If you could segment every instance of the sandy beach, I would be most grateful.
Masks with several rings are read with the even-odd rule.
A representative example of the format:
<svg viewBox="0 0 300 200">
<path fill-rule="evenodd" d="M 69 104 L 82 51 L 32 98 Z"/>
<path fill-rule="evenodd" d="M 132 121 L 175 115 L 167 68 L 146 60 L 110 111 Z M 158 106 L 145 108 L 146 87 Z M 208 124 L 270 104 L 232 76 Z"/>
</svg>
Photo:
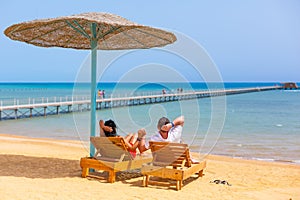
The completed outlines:
<svg viewBox="0 0 300 200">
<path fill-rule="evenodd" d="M 207 167 L 202 178 L 192 178 L 185 182 L 181 191 L 177 191 L 173 188 L 158 186 L 150 186 L 147 188 L 142 187 L 142 178 L 137 172 L 127 173 L 118 173 L 117 181 L 112 184 L 106 182 L 105 178 L 106 174 L 103 173 L 103 179 L 88 178 L 81 178 L 81 169 L 79 165 L 80 158 L 88 155 L 88 152 L 79 141 L 64 141 L 48 139 L 38 139 L 0 134 L 0 161 L 1 165 L 0 174 L 0 194 L 2 200 L 11 199 L 215 199 L 220 199 L 224 200 L 229 199 L 260 199 L 287 200 L 291 199 L 295 200 L 300 199 L 300 166 L 286 163 L 265 162 L 259 161 L 235 159 L 227 157 L 209 155 L 211 156 L 206 157 L 207 163 Z M 232 186 L 210 183 L 214 179 L 226 180 Z"/>
</svg>

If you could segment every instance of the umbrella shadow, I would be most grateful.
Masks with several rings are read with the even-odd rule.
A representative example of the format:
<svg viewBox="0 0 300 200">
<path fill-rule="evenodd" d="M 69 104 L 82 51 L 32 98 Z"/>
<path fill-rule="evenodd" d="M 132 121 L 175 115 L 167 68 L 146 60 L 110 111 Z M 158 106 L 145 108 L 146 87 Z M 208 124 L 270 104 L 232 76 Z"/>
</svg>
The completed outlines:
<svg viewBox="0 0 300 200">
<path fill-rule="evenodd" d="M 158 189 L 167 190 L 171 189 L 176 190 L 175 186 L 173 185 L 176 185 L 176 181 L 165 178 L 155 177 L 150 177 L 150 181 L 154 181 L 157 183 L 153 184 L 149 184 L 148 188 L 154 188 Z M 143 180 L 138 180 L 130 182 L 128 182 L 125 180 L 124 179 L 123 183 L 130 184 L 132 188 L 133 187 L 144 187 L 143 184 Z M 189 184 L 194 181 L 196 181 L 199 177 L 192 176 L 184 180 L 183 181 L 183 187 Z"/>
<path fill-rule="evenodd" d="M 79 160 L 72 160 L 56 158 L 42 157 L 36 157 L 20 155 L 12 155 L 2 154 L 0 157 L 0 176 L 12 176 L 16 177 L 37 178 L 43 178 L 48 179 L 53 178 L 76 177 L 80 177 L 81 173 L 81 169 L 79 164 Z"/>
<path fill-rule="evenodd" d="M 128 171 L 120 171 L 116 172 L 116 182 L 121 181 L 119 182 L 125 183 L 129 183 L 126 181 L 129 181 L 133 179 L 142 177 L 142 175 L 140 172 L 140 170 L 130 170 Z M 107 178 L 108 180 L 109 175 L 107 171 L 96 171 L 94 172 L 90 172 L 88 177 L 86 177 L 90 180 L 96 180 L 100 181 L 104 183 L 107 183 Z"/>
</svg>

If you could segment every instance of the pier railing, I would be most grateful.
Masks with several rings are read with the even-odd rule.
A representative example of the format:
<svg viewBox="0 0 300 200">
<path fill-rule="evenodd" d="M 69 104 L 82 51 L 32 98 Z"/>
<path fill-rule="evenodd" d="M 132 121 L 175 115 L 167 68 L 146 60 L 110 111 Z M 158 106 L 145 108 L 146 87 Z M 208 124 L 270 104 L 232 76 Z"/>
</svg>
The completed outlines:
<svg viewBox="0 0 300 200">
<path fill-rule="evenodd" d="M 74 112 L 80 112 L 90 110 L 90 99 L 86 97 L 74 98 L 75 97 L 58 98 L 57 100 L 55 97 L 53 101 L 48 100 L 51 98 L 45 98 L 38 102 L 34 100 L 29 98 L 27 103 L 21 103 L 17 100 L 15 100 L 13 105 L 4 105 L 1 101 L 0 110 L 0 120 L 9 119 L 14 119 L 40 116 L 44 116 L 58 114 Z M 99 98 L 96 101 L 96 109 L 98 110 L 116 107 L 129 106 L 141 105 L 159 103 L 192 99 L 199 98 L 203 98 L 227 95 L 255 92 L 279 89 L 283 89 L 283 86 L 271 86 L 267 87 L 244 88 L 236 89 L 220 89 L 212 90 L 192 91 L 176 93 L 143 95 L 126 97 L 119 97 Z"/>
</svg>

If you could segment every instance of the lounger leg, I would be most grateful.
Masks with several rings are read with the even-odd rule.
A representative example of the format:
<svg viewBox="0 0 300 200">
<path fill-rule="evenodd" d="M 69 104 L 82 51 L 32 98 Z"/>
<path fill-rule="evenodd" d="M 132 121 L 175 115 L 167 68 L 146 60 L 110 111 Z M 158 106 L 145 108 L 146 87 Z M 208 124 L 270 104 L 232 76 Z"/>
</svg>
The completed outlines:
<svg viewBox="0 0 300 200">
<path fill-rule="evenodd" d="M 203 175 L 203 170 L 201 170 L 200 172 L 199 170 L 198 177 L 202 177 Z"/>
<path fill-rule="evenodd" d="M 143 184 L 142 184 L 144 188 L 146 185 L 146 176 L 143 176 Z"/>
<path fill-rule="evenodd" d="M 111 170 L 110 172 L 109 170 L 109 174 L 108 181 L 110 183 L 114 183 L 115 181 L 116 175 L 115 171 Z"/>
<path fill-rule="evenodd" d="M 183 180 L 180 180 L 180 191 L 182 189 L 183 185 Z"/>
<path fill-rule="evenodd" d="M 89 168 L 82 168 L 82 177 L 85 178 L 88 176 L 89 172 Z"/>
<path fill-rule="evenodd" d="M 144 187 L 148 187 L 149 177 L 149 175 L 145 175 L 144 177 L 143 175 L 143 185 Z"/>
<path fill-rule="evenodd" d="M 176 189 L 177 191 L 181 189 L 181 182 L 182 181 L 178 180 L 176 182 Z"/>
</svg>

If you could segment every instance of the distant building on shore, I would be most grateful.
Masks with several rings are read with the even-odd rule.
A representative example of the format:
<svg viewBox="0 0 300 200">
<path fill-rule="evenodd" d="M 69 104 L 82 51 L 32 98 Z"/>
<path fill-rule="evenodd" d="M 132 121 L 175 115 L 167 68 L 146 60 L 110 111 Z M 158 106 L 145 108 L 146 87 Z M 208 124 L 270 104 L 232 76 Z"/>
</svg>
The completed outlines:
<svg viewBox="0 0 300 200">
<path fill-rule="evenodd" d="M 298 87 L 296 83 L 294 82 L 287 82 L 285 83 L 281 83 L 283 84 L 283 88 L 286 89 L 298 89 Z"/>
</svg>

